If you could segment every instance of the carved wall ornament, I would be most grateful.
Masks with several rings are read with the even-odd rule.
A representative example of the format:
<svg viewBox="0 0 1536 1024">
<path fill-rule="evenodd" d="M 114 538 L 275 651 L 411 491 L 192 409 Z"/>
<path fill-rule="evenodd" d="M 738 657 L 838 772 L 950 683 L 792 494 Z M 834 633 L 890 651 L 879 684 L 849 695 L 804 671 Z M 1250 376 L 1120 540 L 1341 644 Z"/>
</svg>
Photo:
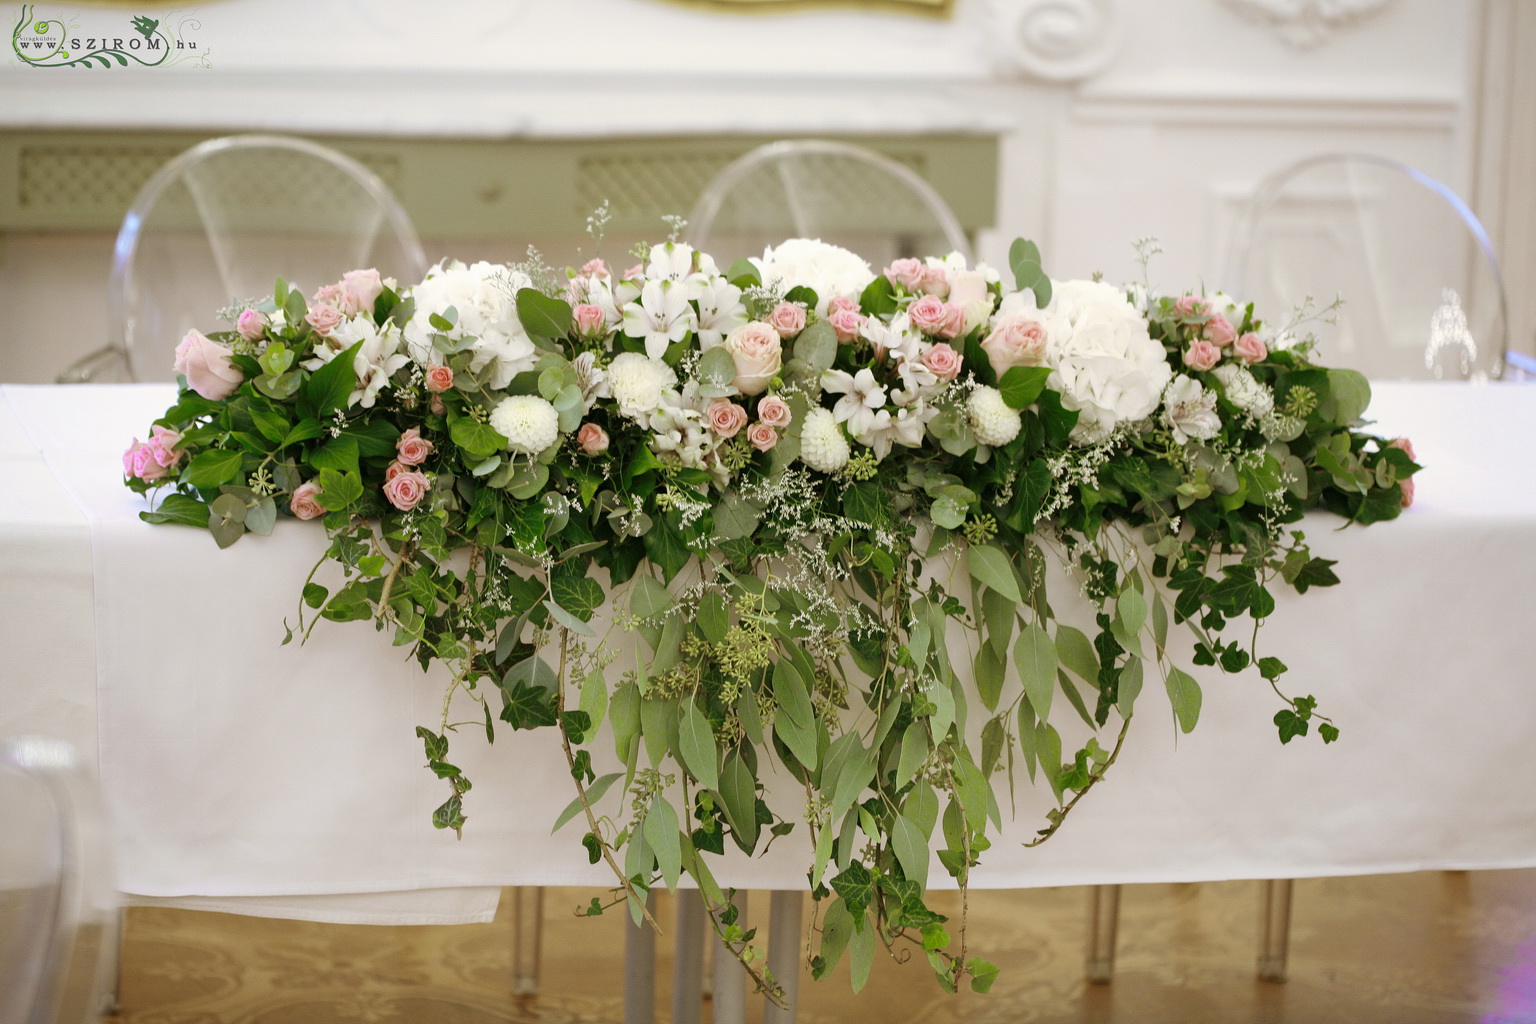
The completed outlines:
<svg viewBox="0 0 1536 1024">
<path fill-rule="evenodd" d="M 991 0 L 991 17 L 987 25 L 1000 71 L 1006 74 L 1024 75 L 1054 81 L 1079 81 L 1105 70 L 1118 51 L 1122 33 L 1115 0 Z"/>
<path fill-rule="evenodd" d="M 1323 44 L 1335 30 L 1363 21 L 1387 8 L 1394 0 L 1220 0 L 1227 6 L 1252 19 L 1266 22 L 1275 29 L 1285 43 L 1297 49 L 1311 49 Z"/>
</svg>

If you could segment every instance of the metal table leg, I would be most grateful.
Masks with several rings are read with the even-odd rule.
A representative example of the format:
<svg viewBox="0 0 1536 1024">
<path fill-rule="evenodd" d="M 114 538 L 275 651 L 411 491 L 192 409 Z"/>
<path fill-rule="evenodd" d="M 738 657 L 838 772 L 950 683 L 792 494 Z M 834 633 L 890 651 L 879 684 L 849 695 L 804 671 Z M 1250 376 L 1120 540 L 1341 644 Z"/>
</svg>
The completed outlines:
<svg viewBox="0 0 1536 1024">
<path fill-rule="evenodd" d="M 1121 890 L 1121 885 L 1100 885 L 1091 887 L 1091 896 L 1086 976 L 1091 983 L 1107 983 L 1113 980 L 1115 962 Z"/>
</svg>

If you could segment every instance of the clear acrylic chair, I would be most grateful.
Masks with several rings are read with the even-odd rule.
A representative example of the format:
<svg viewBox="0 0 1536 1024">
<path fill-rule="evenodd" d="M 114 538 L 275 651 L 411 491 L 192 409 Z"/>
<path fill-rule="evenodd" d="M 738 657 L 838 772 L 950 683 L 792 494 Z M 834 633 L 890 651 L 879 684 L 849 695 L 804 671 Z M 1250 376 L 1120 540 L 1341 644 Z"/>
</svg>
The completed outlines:
<svg viewBox="0 0 1536 1024">
<path fill-rule="evenodd" d="M 1370 154 L 1344 153 L 1314 156 L 1281 169 L 1263 180 L 1238 221 L 1231 239 L 1223 283 L 1229 294 L 1253 301 L 1269 321 L 1284 317 L 1309 297 L 1319 308 L 1342 296 L 1334 324 L 1313 322 L 1304 326 L 1319 338 L 1319 355 L 1328 364 L 1352 367 L 1376 379 L 1436 379 L 1482 381 L 1502 376 L 1507 339 L 1505 291 L 1488 235 L 1466 203 L 1444 184 L 1406 164 Z"/>
<path fill-rule="evenodd" d="M 269 296 L 279 275 L 309 293 L 354 269 L 375 267 L 384 275 L 411 284 L 425 276 L 426 260 L 414 227 L 387 186 L 358 161 L 312 141 L 282 136 L 246 135 L 207 140 L 171 160 L 146 181 L 125 217 L 117 237 L 108 289 L 109 344 L 71 366 L 59 378 L 60 383 L 115 380 L 171 380 L 174 349 L 188 329 L 229 330 L 216 313 L 238 301 Z"/>
<path fill-rule="evenodd" d="M 685 232 L 688 242 L 714 255 L 724 268 L 735 257 L 760 255 L 765 248 L 793 237 L 814 238 L 852 250 L 878 266 L 900 257 L 942 255 L 956 250 L 971 260 L 971 242 L 951 209 L 934 188 L 910 167 L 861 146 L 826 140 L 794 140 L 769 143 L 749 152 L 723 168 L 704 190 L 690 214 Z"/>
<path fill-rule="evenodd" d="M 0 831 L 0 1022 L 35 1022 L 93 1021 L 107 1008 L 116 968 L 118 912 L 105 823 L 95 785 L 69 744 L 42 737 L 24 737 L 0 743 L 0 808 L 4 808 L 5 828 Z"/>
</svg>

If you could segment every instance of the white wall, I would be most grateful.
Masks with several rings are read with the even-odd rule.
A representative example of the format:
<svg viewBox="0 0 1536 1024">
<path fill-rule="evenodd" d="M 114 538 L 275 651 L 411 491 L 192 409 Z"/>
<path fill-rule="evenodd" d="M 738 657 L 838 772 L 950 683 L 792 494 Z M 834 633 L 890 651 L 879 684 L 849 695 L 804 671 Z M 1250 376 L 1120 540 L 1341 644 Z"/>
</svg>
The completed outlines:
<svg viewBox="0 0 1536 1024">
<path fill-rule="evenodd" d="M 199 26 L 182 28 L 209 49 L 210 70 L 72 72 L 0 67 L 0 128 L 135 126 L 530 138 L 749 132 L 990 131 L 1002 137 L 1003 166 L 998 229 L 982 240 L 982 255 L 1000 263 L 1014 234 L 1035 237 L 1057 276 L 1134 274 L 1130 240 L 1155 234 L 1167 252 L 1154 267 L 1154 280 L 1170 287 L 1219 282 L 1231 215 L 1263 174 L 1307 154 L 1364 149 L 1413 163 L 1470 196 L 1479 177 L 1477 129 L 1486 0 L 962 0 L 948 19 L 863 12 L 725 15 L 654 0 L 462 0 L 423 6 L 419 0 L 229 0 L 196 10 Z M 95 344 L 108 239 L 14 236 L 0 242 L 0 306 L 14 312 L 0 326 L 0 379 L 43 379 L 59 359 L 35 355 L 36 338 L 58 338 L 63 309 L 71 332 Z M 122 14 L 94 7 L 79 12 L 81 23 Z"/>
</svg>

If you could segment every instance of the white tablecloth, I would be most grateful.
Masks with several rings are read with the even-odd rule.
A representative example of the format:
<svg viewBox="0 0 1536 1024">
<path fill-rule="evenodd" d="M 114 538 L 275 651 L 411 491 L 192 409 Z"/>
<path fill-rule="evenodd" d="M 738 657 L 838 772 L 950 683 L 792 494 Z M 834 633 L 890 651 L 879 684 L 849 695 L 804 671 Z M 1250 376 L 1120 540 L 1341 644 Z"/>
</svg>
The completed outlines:
<svg viewBox="0 0 1536 1024">
<path fill-rule="evenodd" d="M 553 733 L 500 731 L 494 747 L 474 727 L 454 736 L 451 758 L 475 780 L 462 842 L 428 822 L 447 788 L 426 771 L 414 726 L 437 724 L 443 690 L 366 623 L 322 623 L 306 646 L 281 646 L 283 618 L 295 619 L 301 582 L 326 545 L 318 526 L 284 520 L 271 538 L 248 537 L 222 553 L 203 530 L 140 523 L 144 501 L 121 487 L 118 454 L 173 398 L 167 386 L 4 387 L 0 410 L 1 641 L 12 658 L 0 681 L 0 733 L 42 731 L 98 746 L 103 787 L 120 836 L 120 884 L 126 893 L 218 909 L 342 920 L 411 921 L 484 919 L 503 884 L 612 884 L 604 866 L 588 866 L 575 824 L 553 837 L 548 827 L 573 794 Z M 1050 793 L 1020 786 L 1017 811 L 972 881 L 982 887 L 1318 876 L 1444 868 L 1536 866 L 1536 711 L 1526 650 L 1536 543 L 1536 391 L 1515 386 L 1378 385 L 1372 411 L 1384 433 L 1412 436 L 1423 463 L 1416 506 L 1395 523 L 1337 530 L 1338 519 L 1314 515 L 1306 524 L 1315 555 L 1338 559 L 1342 586 L 1281 599 L 1261 642 L 1290 665 L 1287 689 L 1316 696 L 1344 733 L 1331 747 L 1311 736 L 1281 748 L 1269 720 L 1279 706 L 1258 675 L 1198 671 L 1206 695 L 1199 728 L 1180 736 L 1155 681 L 1145 691 L 1122 759 L 1051 842 L 1030 851 L 1019 846 L 1042 822 Z M 717 872 L 726 883 L 756 888 L 799 888 L 808 860 L 802 826 L 758 860 L 731 859 Z"/>
</svg>

